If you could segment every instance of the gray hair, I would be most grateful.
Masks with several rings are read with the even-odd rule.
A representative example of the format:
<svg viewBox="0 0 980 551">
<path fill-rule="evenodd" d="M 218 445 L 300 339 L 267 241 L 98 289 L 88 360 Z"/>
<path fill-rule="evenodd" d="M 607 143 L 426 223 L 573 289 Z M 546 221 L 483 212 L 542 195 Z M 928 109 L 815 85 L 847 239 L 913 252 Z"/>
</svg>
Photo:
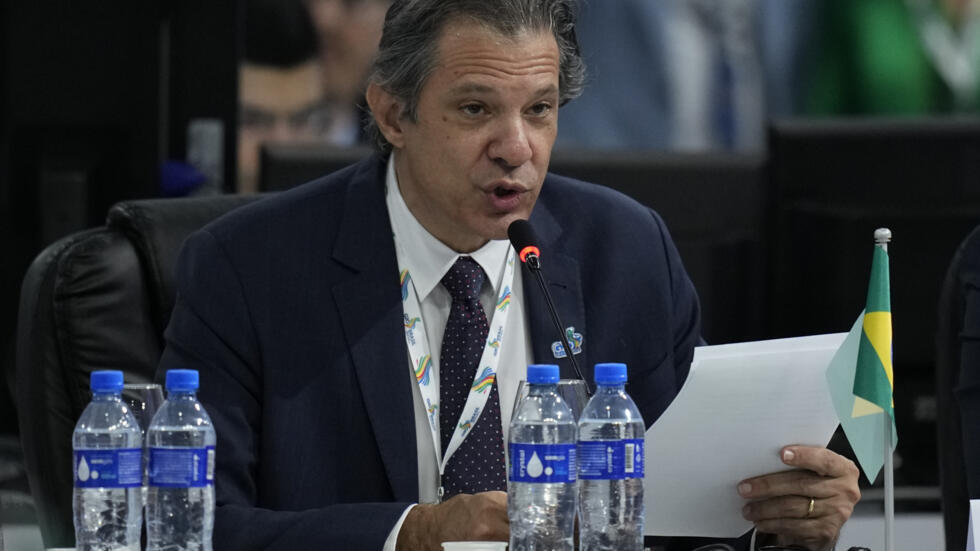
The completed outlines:
<svg viewBox="0 0 980 551">
<path fill-rule="evenodd" d="M 559 106 L 581 94 L 585 77 L 585 65 L 580 53 L 575 33 L 576 0 L 395 0 L 386 15 L 378 53 L 368 82 L 378 85 L 401 101 L 405 105 L 401 116 L 417 122 L 417 104 L 424 83 L 435 68 L 438 38 L 445 24 L 451 19 L 464 18 L 474 21 L 504 36 L 513 37 L 522 32 L 549 30 L 553 33 L 559 50 Z M 391 146 L 380 132 L 373 117 L 368 117 L 366 128 L 367 135 L 375 140 L 382 151 L 389 151 Z"/>
</svg>

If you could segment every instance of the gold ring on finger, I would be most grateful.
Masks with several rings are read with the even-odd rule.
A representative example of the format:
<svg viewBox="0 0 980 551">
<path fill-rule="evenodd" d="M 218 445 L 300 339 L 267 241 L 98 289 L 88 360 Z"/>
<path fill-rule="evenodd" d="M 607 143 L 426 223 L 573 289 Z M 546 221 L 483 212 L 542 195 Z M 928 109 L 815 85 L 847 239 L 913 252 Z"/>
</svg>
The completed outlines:
<svg viewBox="0 0 980 551">
<path fill-rule="evenodd" d="M 815 498 L 811 497 L 809 503 L 807 511 L 804 518 L 810 518 L 813 513 L 814 509 L 815 502 Z"/>
</svg>

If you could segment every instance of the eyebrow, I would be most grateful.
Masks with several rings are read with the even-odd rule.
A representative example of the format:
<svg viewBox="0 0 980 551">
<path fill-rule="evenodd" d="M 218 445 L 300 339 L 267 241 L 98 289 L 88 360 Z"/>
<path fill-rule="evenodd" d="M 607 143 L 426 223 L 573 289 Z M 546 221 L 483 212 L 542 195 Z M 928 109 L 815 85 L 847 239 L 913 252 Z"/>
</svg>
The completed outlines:
<svg viewBox="0 0 980 551">
<path fill-rule="evenodd" d="M 453 88 L 450 93 L 453 95 L 480 94 L 488 94 L 496 92 L 496 88 L 488 85 L 476 83 L 466 83 Z M 538 96 L 552 94 L 558 92 L 558 87 L 552 84 L 549 84 L 537 90 L 534 95 Z"/>
<path fill-rule="evenodd" d="M 536 91 L 536 95 L 559 94 L 559 88 L 553 84 L 548 85 L 541 88 Z"/>
<path fill-rule="evenodd" d="M 475 83 L 465 83 L 451 89 L 451 94 L 456 95 L 462 95 L 476 93 L 481 93 L 485 94 L 494 92 L 495 88 L 487 85 Z"/>
</svg>

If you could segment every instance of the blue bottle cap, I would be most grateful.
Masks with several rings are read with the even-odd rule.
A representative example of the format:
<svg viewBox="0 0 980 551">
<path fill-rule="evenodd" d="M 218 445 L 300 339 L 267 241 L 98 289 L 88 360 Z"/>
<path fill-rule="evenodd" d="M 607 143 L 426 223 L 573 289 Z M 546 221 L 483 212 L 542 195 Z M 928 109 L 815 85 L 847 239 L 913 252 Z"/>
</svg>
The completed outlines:
<svg viewBox="0 0 980 551">
<path fill-rule="evenodd" d="M 168 392 L 179 391 L 196 391 L 199 387 L 199 375 L 197 370 L 179 369 L 167 370 L 166 379 L 166 388 Z"/>
<path fill-rule="evenodd" d="M 90 389 L 94 392 L 104 393 L 113 392 L 119 393 L 123 387 L 123 375 L 122 371 L 116 370 L 101 370 L 99 371 L 93 371 L 90 375 Z"/>
<path fill-rule="evenodd" d="M 595 365 L 594 374 L 595 382 L 599 385 L 616 385 L 625 383 L 627 380 L 627 366 L 623 363 L 600 363 Z"/>
<path fill-rule="evenodd" d="M 552 364 L 530 364 L 527 370 L 527 380 L 529 384 L 556 384 L 559 380 L 559 366 Z"/>
</svg>

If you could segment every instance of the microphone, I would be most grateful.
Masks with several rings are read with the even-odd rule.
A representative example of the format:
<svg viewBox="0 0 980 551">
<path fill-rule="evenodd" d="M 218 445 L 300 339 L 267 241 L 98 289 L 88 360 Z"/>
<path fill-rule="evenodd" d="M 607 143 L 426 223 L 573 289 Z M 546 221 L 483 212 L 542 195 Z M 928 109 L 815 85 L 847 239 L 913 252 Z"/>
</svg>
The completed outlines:
<svg viewBox="0 0 980 551">
<path fill-rule="evenodd" d="M 577 377 L 585 383 L 588 394 L 592 395 L 592 389 L 582 373 L 566 335 L 565 331 L 541 271 L 540 250 L 537 245 L 538 241 L 531 224 L 527 220 L 519 219 L 511 223 L 508 228 L 508 237 L 517 252 L 520 259 L 529 269 L 530 273 L 534 275 L 543 294 L 549 311 L 563 347 Z"/>
<path fill-rule="evenodd" d="M 531 224 L 525 220 L 519 219 L 512 222 L 508 228 L 508 236 L 519 256 L 522 263 L 528 264 L 529 268 L 536 271 L 540 270 L 539 248 L 535 245 L 537 239 Z"/>
</svg>

